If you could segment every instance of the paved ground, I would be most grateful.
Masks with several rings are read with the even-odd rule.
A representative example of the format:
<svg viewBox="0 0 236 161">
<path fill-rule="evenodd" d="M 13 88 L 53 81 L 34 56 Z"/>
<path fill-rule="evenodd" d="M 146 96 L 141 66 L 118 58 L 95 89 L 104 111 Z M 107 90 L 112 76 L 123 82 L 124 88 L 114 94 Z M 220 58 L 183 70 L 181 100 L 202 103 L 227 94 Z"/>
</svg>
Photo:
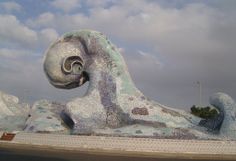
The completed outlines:
<svg viewBox="0 0 236 161">
<path fill-rule="evenodd" d="M 63 158 L 63 156 L 67 156 L 68 159 L 71 156 L 78 157 L 78 156 L 82 157 L 83 155 L 87 156 L 91 156 L 95 159 L 107 157 L 117 156 L 121 157 L 129 157 L 141 158 L 148 157 L 149 159 L 156 158 L 166 158 L 171 159 L 175 158 L 184 159 L 206 159 L 213 160 L 217 159 L 222 160 L 229 159 L 231 160 L 236 159 L 236 141 L 209 141 L 183 140 L 161 139 L 137 138 L 115 137 L 86 136 L 61 135 L 49 134 L 18 133 L 12 141 L 0 141 L 0 148 L 2 152 L 12 152 L 14 151 L 21 155 L 26 153 L 31 154 L 43 154 L 48 153 L 50 157 L 58 157 Z M 99 157 L 93 157 L 94 155 Z"/>
</svg>

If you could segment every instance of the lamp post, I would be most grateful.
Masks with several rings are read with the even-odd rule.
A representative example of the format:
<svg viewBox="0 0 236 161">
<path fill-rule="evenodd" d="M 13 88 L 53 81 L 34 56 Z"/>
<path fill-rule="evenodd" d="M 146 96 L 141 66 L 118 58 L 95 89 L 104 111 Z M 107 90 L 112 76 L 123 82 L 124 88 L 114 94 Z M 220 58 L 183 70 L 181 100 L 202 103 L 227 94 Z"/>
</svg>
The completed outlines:
<svg viewBox="0 0 236 161">
<path fill-rule="evenodd" d="M 202 103 L 202 85 L 200 81 L 197 81 L 197 83 L 199 87 L 199 107 L 201 107 Z"/>
</svg>

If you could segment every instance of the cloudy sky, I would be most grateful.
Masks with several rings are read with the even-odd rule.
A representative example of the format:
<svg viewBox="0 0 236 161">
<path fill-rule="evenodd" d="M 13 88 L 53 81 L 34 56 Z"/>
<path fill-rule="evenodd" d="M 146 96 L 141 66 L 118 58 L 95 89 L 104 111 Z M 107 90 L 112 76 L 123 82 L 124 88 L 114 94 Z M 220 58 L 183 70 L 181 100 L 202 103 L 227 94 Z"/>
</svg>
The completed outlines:
<svg viewBox="0 0 236 161">
<path fill-rule="evenodd" d="M 31 103 L 37 100 L 46 98 L 47 99 L 63 102 L 82 95 L 88 86 L 71 90 L 66 90 L 56 89 L 49 84 L 42 70 L 42 58 L 45 51 L 50 44 L 59 36 L 65 32 L 87 28 L 100 31 L 107 35 L 120 49 L 128 65 L 131 74 L 137 87 L 146 95 L 155 100 L 165 105 L 181 108 L 189 108 L 191 105 L 199 103 L 199 90 L 197 81 L 201 81 L 202 89 L 203 104 L 207 106 L 209 96 L 218 91 L 227 93 L 234 98 L 236 97 L 236 0 L 137 0 L 28 0 L 8 1 L 0 0 L 0 90 L 18 96 L 23 100 Z"/>
</svg>

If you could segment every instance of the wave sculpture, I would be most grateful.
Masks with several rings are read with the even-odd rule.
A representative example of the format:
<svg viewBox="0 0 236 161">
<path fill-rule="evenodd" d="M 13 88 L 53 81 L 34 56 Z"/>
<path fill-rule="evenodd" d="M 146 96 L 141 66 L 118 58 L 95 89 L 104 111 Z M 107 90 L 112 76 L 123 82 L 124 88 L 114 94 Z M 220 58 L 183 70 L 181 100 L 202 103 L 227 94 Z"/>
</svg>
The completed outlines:
<svg viewBox="0 0 236 161">
<path fill-rule="evenodd" d="M 74 134 L 102 134 L 124 136 L 144 136 L 162 138 L 185 138 L 189 139 L 198 138 L 202 139 L 225 137 L 235 138 L 235 103 L 230 97 L 222 93 L 218 93 L 213 96 L 210 102 L 218 109 L 219 113 L 217 117 L 210 119 L 202 119 L 187 112 L 162 105 L 149 99 L 137 89 L 132 80 L 128 71 L 125 61 L 117 48 L 105 35 L 99 32 L 90 30 L 83 30 L 66 33 L 50 46 L 46 53 L 44 61 L 44 70 L 51 84 L 58 88 L 69 89 L 79 87 L 89 80 L 89 85 L 86 93 L 83 97 L 74 99 L 67 103 L 64 110 L 62 112 L 62 116 L 66 123 L 70 125 Z"/>
</svg>

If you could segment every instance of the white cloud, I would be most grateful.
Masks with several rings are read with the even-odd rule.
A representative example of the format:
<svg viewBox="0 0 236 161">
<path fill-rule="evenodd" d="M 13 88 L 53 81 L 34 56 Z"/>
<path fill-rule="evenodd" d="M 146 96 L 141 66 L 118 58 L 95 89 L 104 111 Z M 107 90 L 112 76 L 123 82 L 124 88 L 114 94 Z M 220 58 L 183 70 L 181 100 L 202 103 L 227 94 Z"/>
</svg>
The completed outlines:
<svg viewBox="0 0 236 161">
<path fill-rule="evenodd" d="M 48 44 L 50 44 L 54 41 L 59 37 L 57 31 L 55 29 L 51 28 L 46 28 L 42 30 L 41 30 L 38 35 L 39 35 L 39 43 L 41 43 L 43 47 L 46 47 L 50 45 Z"/>
<path fill-rule="evenodd" d="M 185 5 L 181 8 L 164 8 L 154 1 L 130 0 L 128 1 L 120 1 L 106 8 L 103 8 L 104 3 L 99 4 L 89 7 L 89 14 L 76 13 L 71 15 L 67 14 L 61 14 L 53 15 L 49 22 L 42 25 L 44 27 L 51 27 L 60 32 L 67 32 L 73 30 L 85 28 L 93 29 L 101 31 L 109 36 L 119 40 L 126 44 L 132 45 L 141 43 L 136 50 L 143 50 L 142 47 L 147 45 L 149 49 L 148 53 L 159 53 L 164 61 L 168 63 L 168 68 L 173 68 L 173 70 L 181 69 L 185 70 L 190 69 L 194 70 L 189 74 L 199 75 L 209 69 L 209 72 L 215 72 L 216 69 L 222 68 L 221 66 L 215 65 L 218 63 L 208 63 L 215 58 L 217 62 L 227 62 L 228 59 L 232 60 L 235 59 L 235 47 L 234 43 L 236 40 L 236 32 L 234 29 L 236 25 L 235 15 L 228 15 L 228 12 L 225 12 L 200 3 L 193 3 Z M 228 70 L 232 65 L 225 63 L 224 70 Z M 36 19 L 35 24 L 39 24 L 40 20 Z"/>
<path fill-rule="evenodd" d="M 87 22 L 88 21 L 90 21 L 88 17 L 87 17 L 82 14 L 71 14 L 73 15 L 65 14 L 55 14 L 47 12 L 41 14 L 35 19 L 28 19 L 27 21 L 27 25 L 34 28 L 54 28 L 58 30 L 56 31 L 64 32 L 78 29 L 84 26 Z"/>
<path fill-rule="evenodd" d="M 130 72 L 134 74 L 133 77 L 134 75 L 135 80 L 138 80 L 138 82 L 146 82 L 151 80 L 149 79 L 155 80 L 156 76 L 156 73 L 160 72 L 162 70 L 163 64 L 160 60 L 155 54 L 151 53 L 144 52 L 140 50 L 138 51 L 134 54 L 127 54 L 126 51 L 123 50 L 123 54 L 128 65 L 129 69 Z"/>
<path fill-rule="evenodd" d="M 31 54 L 31 52 L 26 50 L 16 49 L 1 48 L 0 49 L 0 57 L 11 58 L 17 58 L 21 56 L 25 56 Z"/>
<path fill-rule="evenodd" d="M 44 40 L 50 41 L 48 42 L 54 41 L 58 38 L 58 34 L 55 29 L 50 28 L 46 28 L 46 29 L 41 30 L 40 34 L 46 39 Z"/>
<path fill-rule="evenodd" d="M 11 15 L 0 15 L 0 42 L 5 43 L 9 42 L 10 44 L 15 43 L 22 46 L 35 45 L 35 44 L 37 40 L 37 33 L 33 30 L 32 30 L 20 22 L 15 16 Z"/>
<path fill-rule="evenodd" d="M 35 20 L 30 20 L 34 26 L 51 27 L 63 32 L 83 28 L 93 28 L 126 40 L 138 42 L 142 41 L 151 42 L 153 45 L 157 42 L 161 42 L 167 39 L 172 35 L 169 34 L 175 34 L 183 32 L 183 34 L 190 33 L 195 33 L 195 35 L 190 35 L 199 37 L 203 39 L 199 36 L 207 36 L 211 21 L 214 16 L 218 17 L 214 10 L 204 5 L 196 4 L 189 5 L 182 9 L 169 9 L 163 8 L 156 3 L 150 3 L 143 1 L 135 0 L 137 1 L 121 1 L 115 5 L 113 5 L 108 8 L 103 8 L 104 2 L 96 1 L 97 5 L 92 6 L 89 10 L 89 15 L 78 13 L 69 15 L 67 14 L 60 14 L 54 15 L 51 13 L 43 13 Z M 87 1 L 88 4 L 93 2 Z"/>
<path fill-rule="evenodd" d="M 0 15 L 0 23 L 1 21 L 0 28 L 0 41 L 3 45 L 15 47 L 20 48 L 34 49 L 39 48 L 43 49 L 47 46 L 58 37 L 58 34 L 56 30 L 52 28 L 45 28 L 41 27 L 39 31 L 31 29 L 25 25 L 20 22 L 15 16 L 11 15 Z M 42 25 L 42 26 L 48 22 L 50 22 L 50 19 L 53 19 L 53 15 L 49 14 L 50 13 L 46 13 L 39 17 L 39 18 L 36 24 L 34 25 Z"/>
<path fill-rule="evenodd" d="M 41 14 L 35 19 L 30 19 L 27 21 L 27 25 L 31 26 L 32 27 L 37 28 L 38 26 L 43 27 L 52 25 L 52 23 L 55 17 L 53 13 L 49 12 L 46 12 Z"/>
<path fill-rule="evenodd" d="M 235 87 L 236 76 L 234 71 L 235 67 L 236 53 L 235 55 L 236 48 L 235 44 L 236 40 L 236 16 L 235 12 L 228 12 L 225 7 L 218 9 L 200 2 L 195 3 L 179 2 L 185 4 L 177 8 L 175 4 L 167 7 L 159 4 L 159 1 L 154 1 L 132 0 L 127 1 L 123 0 L 117 1 L 108 0 L 102 1 L 92 1 L 88 0 L 83 3 L 90 7 L 77 10 L 80 6 L 80 2 L 75 0 L 62 1 L 58 0 L 50 3 L 55 7 L 66 12 L 47 12 L 43 13 L 34 19 L 28 19 L 27 25 L 38 30 L 38 33 L 24 37 L 16 35 L 22 35 L 22 30 L 18 30 L 16 34 L 10 33 L 16 29 L 11 27 L 11 30 L 1 30 L 2 26 L 11 26 L 7 20 L 1 21 L 9 25 L 0 24 L 0 40 L 4 38 L 4 40 L 26 44 L 32 44 L 32 42 L 36 42 L 42 46 L 49 45 L 47 40 L 53 41 L 58 35 L 57 33 L 61 33 L 79 29 L 87 28 L 101 31 L 113 40 L 117 40 L 118 46 L 123 46 L 130 51 L 125 54 L 126 60 L 130 68 L 132 74 L 141 89 L 149 95 L 155 98 L 171 97 L 164 100 L 164 103 L 176 104 L 181 101 L 172 100 L 174 99 L 186 97 L 182 102 L 182 104 L 193 101 L 193 97 L 189 97 L 193 86 L 192 82 L 199 80 L 206 86 L 209 94 L 215 90 L 224 90 L 230 91 L 236 96 L 236 89 L 230 87 Z M 23 24 L 18 22 L 15 26 L 25 27 L 29 30 L 36 32 Z M 31 37 L 36 37 L 36 41 Z M 225 5 L 229 2 L 223 2 Z M 235 8 L 232 4 L 231 7 Z"/>
<path fill-rule="evenodd" d="M 109 5 L 110 4 L 120 3 L 118 1 L 114 0 L 86 0 L 86 4 L 93 7 L 105 7 Z"/>
<path fill-rule="evenodd" d="M 141 57 L 140 62 L 141 60 L 148 61 L 147 64 L 152 63 L 155 65 L 157 65 L 156 69 L 157 68 L 162 66 L 162 65 L 161 61 L 153 54 L 152 54 L 139 50 L 138 52 Z"/>
<path fill-rule="evenodd" d="M 69 12 L 79 7 L 80 7 L 80 1 L 78 0 L 54 0 L 51 4 L 55 7 L 64 11 L 65 12 Z"/>
<path fill-rule="evenodd" d="M 0 4 L 0 8 L 1 8 L 7 12 L 17 11 L 18 12 L 22 10 L 21 4 L 20 6 L 18 3 L 14 2 L 1 2 Z"/>
</svg>

